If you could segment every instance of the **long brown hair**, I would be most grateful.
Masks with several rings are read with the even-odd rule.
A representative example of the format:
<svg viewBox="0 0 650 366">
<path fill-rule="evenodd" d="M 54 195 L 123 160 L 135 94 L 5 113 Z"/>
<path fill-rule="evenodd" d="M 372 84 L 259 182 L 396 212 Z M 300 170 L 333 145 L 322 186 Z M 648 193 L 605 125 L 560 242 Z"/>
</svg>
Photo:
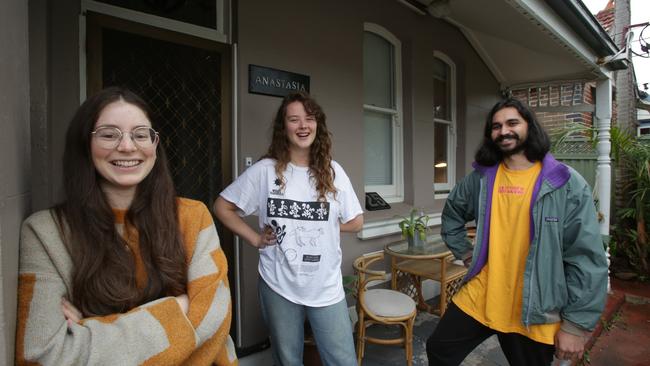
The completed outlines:
<svg viewBox="0 0 650 366">
<path fill-rule="evenodd" d="M 311 177 L 315 180 L 319 200 L 326 200 L 326 196 L 329 192 L 336 198 L 336 189 L 334 185 L 334 173 L 331 163 L 331 135 L 327 128 L 326 121 L 326 116 L 318 103 L 306 93 L 302 92 L 288 94 L 283 100 L 275 116 L 273 123 L 272 141 L 265 156 L 276 160 L 275 171 L 277 176 L 281 179 L 283 189 L 286 183 L 282 173 L 290 161 L 289 142 L 285 125 L 287 106 L 294 102 L 301 102 L 307 114 L 315 117 L 317 124 L 315 140 L 310 147 L 309 158 L 309 169 Z"/>
<path fill-rule="evenodd" d="M 125 231 L 132 227 L 137 234 L 141 255 L 147 275 L 147 283 L 141 290 L 137 287 L 135 279 L 135 263 L 132 253 L 125 249 L 126 242 L 116 230 L 115 216 L 100 186 L 101 177 L 93 164 L 90 147 L 91 133 L 102 110 L 110 104 L 121 100 L 140 108 L 153 124 L 150 108 L 139 96 L 122 88 L 110 87 L 87 99 L 78 109 L 67 131 L 63 163 L 65 201 L 55 207 L 56 216 L 74 265 L 72 285 L 72 303 L 86 316 L 94 316 L 125 312 L 134 307 L 164 296 L 176 296 L 186 292 L 187 266 L 178 224 L 176 195 L 162 144 L 158 144 L 156 150 L 157 158 L 150 173 L 137 187 L 135 197 L 125 216 Z"/>
</svg>

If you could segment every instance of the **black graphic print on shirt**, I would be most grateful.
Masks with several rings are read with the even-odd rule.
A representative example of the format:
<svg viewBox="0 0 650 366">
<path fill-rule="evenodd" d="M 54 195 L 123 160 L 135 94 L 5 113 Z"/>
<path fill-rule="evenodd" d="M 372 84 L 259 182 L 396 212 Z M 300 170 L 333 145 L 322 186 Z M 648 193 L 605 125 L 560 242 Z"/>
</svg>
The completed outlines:
<svg viewBox="0 0 650 366">
<path fill-rule="evenodd" d="M 295 201 L 286 199 L 269 198 L 267 200 L 267 217 L 286 218 L 307 221 L 328 221 L 329 217 L 329 202 L 320 202 L 316 201 L 306 202 Z"/>
<path fill-rule="evenodd" d="M 280 196 L 284 195 L 283 190 L 281 190 L 282 181 L 278 178 L 277 177 L 274 181 L 274 185 L 277 187 L 270 191 L 270 194 L 276 195 L 280 195 Z"/>
<path fill-rule="evenodd" d="M 278 245 L 282 245 L 281 244 L 286 234 L 286 225 L 283 225 L 280 227 L 276 220 L 271 220 L 271 225 L 274 232 L 276 236 L 276 241 Z"/>
<path fill-rule="evenodd" d="M 315 226 L 316 222 L 325 222 L 329 220 L 329 213 L 330 209 L 329 202 L 320 202 L 316 201 L 308 202 L 303 202 L 286 199 L 270 198 L 267 198 L 267 218 L 278 218 L 270 220 L 271 226 L 276 236 L 277 249 L 282 252 L 281 263 L 291 263 L 298 259 L 297 249 L 302 248 L 317 248 L 319 243 L 319 238 L 325 235 L 324 229 L 319 225 Z M 317 255 L 303 255 L 302 262 L 309 263 L 319 263 L 321 255 Z M 281 223 L 282 219 L 286 219 L 299 221 L 294 225 L 292 230 L 287 230 L 287 225 Z M 292 239 L 287 242 L 288 237 Z"/>
</svg>

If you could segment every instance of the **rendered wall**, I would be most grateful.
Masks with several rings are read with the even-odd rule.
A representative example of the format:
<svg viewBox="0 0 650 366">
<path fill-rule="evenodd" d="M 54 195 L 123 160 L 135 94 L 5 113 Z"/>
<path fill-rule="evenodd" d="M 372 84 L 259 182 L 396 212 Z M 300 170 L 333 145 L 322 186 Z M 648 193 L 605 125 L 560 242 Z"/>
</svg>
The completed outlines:
<svg viewBox="0 0 650 366">
<path fill-rule="evenodd" d="M 31 196 L 30 181 L 30 149 L 28 43 L 28 15 L 27 2 L 23 0 L 5 0 L 0 3 L 0 22 L 3 26 L 3 30 L 0 34 L 0 99 L 0 123 L 2 132 L 0 134 L 0 255 L 0 364 L 13 365 L 16 308 L 16 293 L 18 262 L 18 246 L 21 220 L 28 214 Z"/>
</svg>

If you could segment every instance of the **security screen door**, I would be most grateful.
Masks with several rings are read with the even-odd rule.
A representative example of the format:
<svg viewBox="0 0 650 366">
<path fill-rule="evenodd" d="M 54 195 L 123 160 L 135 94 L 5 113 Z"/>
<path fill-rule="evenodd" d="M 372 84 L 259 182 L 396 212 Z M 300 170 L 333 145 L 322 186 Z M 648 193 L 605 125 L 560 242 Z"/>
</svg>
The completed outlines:
<svg viewBox="0 0 650 366">
<path fill-rule="evenodd" d="M 129 88 L 144 98 L 151 106 L 168 159 L 178 195 L 199 200 L 210 207 L 230 178 L 230 136 L 229 127 L 230 99 L 229 50 L 227 45 L 90 12 L 87 15 L 87 48 L 88 96 L 107 86 L 117 85 Z"/>
</svg>

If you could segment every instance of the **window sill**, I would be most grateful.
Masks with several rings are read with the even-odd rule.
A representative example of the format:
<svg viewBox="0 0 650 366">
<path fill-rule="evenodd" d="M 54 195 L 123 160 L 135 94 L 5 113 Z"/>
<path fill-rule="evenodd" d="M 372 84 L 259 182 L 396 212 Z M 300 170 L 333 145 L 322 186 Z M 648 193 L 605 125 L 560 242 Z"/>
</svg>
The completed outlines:
<svg viewBox="0 0 650 366">
<path fill-rule="evenodd" d="M 381 218 L 364 220 L 364 224 L 362 230 L 357 234 L 357 238 L 364 240 L 372 239 L 389 235 L 400 233 L 401 231 L 398 224 L 402 219 L 393 215 L 389 218 Z M 428 224 L 429 227 L 439 226 L 441 223 L 441 212 L 430 212 L 431 211 L 424 213 L 430 217 Z M 402 213 L 403 216 L 409 215 L 410 209 L 406 213 Z M 401 213 L 402 210 L 398 211 Z"/>
</svg>

